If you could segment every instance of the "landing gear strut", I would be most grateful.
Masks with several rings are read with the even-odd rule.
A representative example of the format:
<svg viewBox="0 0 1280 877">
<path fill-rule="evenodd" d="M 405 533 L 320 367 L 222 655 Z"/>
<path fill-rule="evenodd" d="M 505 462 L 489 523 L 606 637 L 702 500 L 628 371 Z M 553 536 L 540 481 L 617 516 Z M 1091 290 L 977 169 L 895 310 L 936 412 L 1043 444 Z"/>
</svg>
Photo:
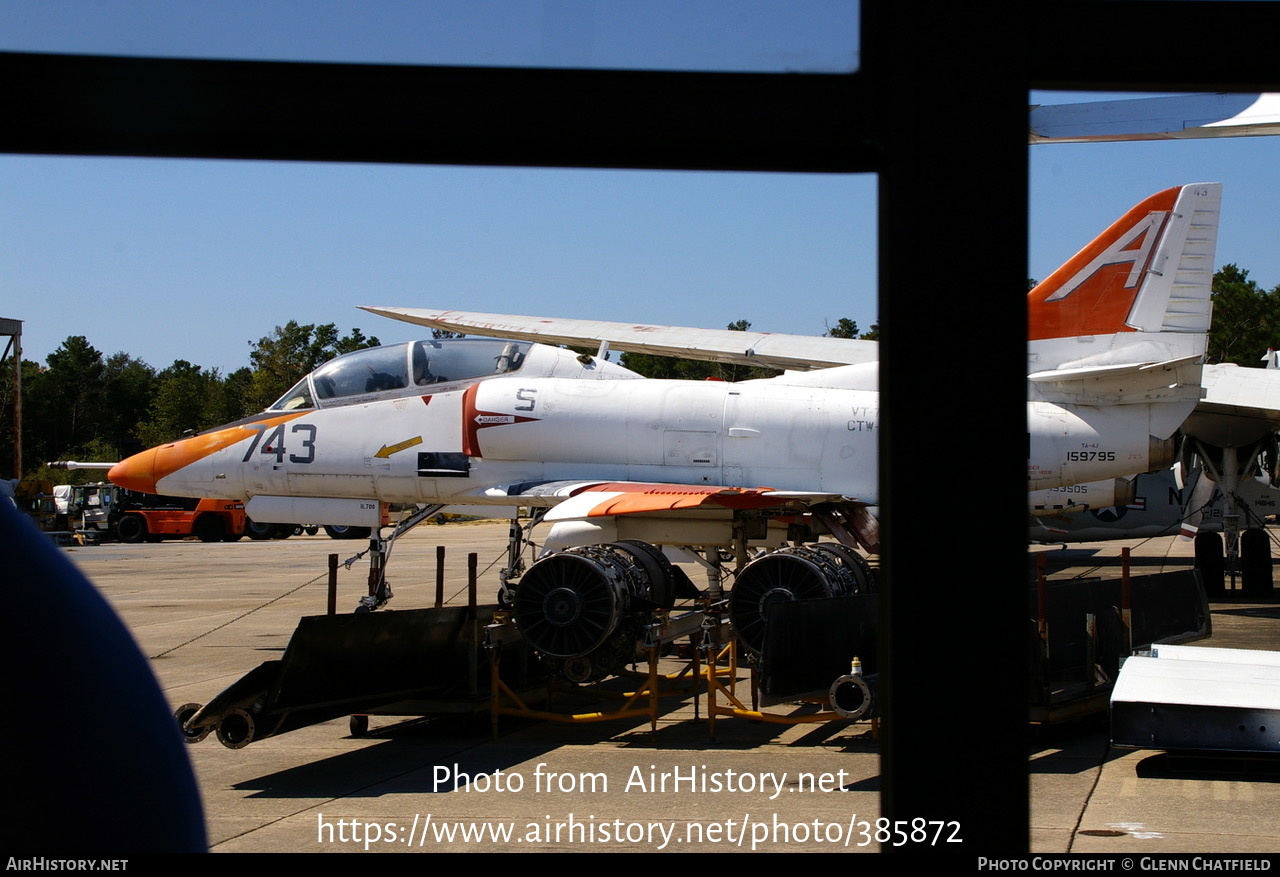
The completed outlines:
<svg viewBox="0 0 1280 877">
<path fill-rule="evenodd" d="M 391 535 L 383 538 L 380 529 L 371 536 L 368 551 L 370 558 L 370 567 L 368 579 L 368 595 L 362 598 L 354 611 L 358 614 L 372 612 L 384 606 L 393 596 L 385 574 L 386 563 L 395 539 L 422 523 L 438 515 L 446 506 L 442 504 L 436 504 L 423 507 L 398 525 Z M 346 563 L 348 569 L 356 558 L 352 557 Z"/>
<path fill-rule="evenodd" d="M 1202 467 L 1201 478 L 1211 478 L 1221 492 L 1223 505 L 1222 532 L 1199 532 L 1195 538 L 1195 566 L 1200 571 L 1206 595 L 1211 599 L 1220 598 L 1226 594 L 1226 575 L 1231 575 L 1233 591 L 1237 574 L 1241 581 L 1241 596 L 1263 600 L 1271 595 L 1273 587 L 1270 535 L 1249 502 L 1240 495 L 1240 485 L 1264 472 L 1269 473 L 1271 482 L 1275 484 L 1276 439 L 1267 435 L 1245 451 L 1233 446 L 1213 447 L 1188 437 L 1184 440 L 1183 453 L 1184 473 L 1197 457 Z"/>
</svg>

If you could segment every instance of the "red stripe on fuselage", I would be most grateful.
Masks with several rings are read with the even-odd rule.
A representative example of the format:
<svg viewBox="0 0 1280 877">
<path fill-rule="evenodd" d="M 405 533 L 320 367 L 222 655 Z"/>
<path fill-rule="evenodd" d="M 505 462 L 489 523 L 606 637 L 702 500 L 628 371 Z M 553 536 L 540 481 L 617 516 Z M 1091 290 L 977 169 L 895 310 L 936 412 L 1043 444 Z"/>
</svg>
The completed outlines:
<svg viewBox="0 0 1280 877">
<path fill-rule="evenodd" d="M 478 431 L 483 428 L 511 425 L 538 421 L 540 418 L 531 417 L 500 412 L 482 411 L 477 408 L 476 401 L 481 384 L 477 383 L 467 388 L 463 395 L 462 451 L 471 458 L 482 458 L 478 437 Z"/>
</svg>

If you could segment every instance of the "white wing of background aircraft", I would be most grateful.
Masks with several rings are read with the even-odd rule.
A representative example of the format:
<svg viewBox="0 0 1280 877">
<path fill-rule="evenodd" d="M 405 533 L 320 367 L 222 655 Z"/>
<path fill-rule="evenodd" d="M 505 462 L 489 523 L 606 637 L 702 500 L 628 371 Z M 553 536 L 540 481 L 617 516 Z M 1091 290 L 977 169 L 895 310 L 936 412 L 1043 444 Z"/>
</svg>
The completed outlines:
<svg viewBox="0 0 1280 877">
<path fill-rule="evenodd" d="M 1180 139 L 1280 135 L 1280 94 L 1269 93 L 1233 94 L 1220 93 L 1187 95 L 1159 98 L 1145 98 L 1058 105 L 1032 106 L 1030 116 L 1030 143 L 1065 143 Z"/>
</svg>

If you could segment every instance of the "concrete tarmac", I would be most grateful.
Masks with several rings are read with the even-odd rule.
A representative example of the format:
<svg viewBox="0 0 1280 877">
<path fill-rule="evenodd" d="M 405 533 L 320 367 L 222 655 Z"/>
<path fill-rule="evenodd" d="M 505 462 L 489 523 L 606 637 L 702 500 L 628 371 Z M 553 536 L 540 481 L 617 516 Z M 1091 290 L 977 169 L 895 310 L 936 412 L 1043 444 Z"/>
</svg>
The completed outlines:
<svg viewBox="0 0 1280 877">
<path fill-rule="evenodd" d="M 373 719 L 369 735 L 355 738 L 342 718 L 228 750 L 211 738 L 188 748 L 200 785 L 211 850 L 218 852 L 511 851 L 878 851 L 878 743 L 869 722 L 784 726 L 733 718 L 717 720 L 715 741 L 708 734 L 704 699 L 665 698 L 657 730 L 635 717 L 578 726 L 504 716 L 493 742 L 487 718 Z M 118 611 L 149 661 L 172 705 L 203 703 L 264 661 L 280 658 L 300 616 L 325 613 L 327 555 L 356 556 L 366 543 L 330 540 L 322 534 L 279 541 L 206 544 L 188 540 L 136 545 L 107 544 L 64 549 Z M 1034 731 L 1028 757 L 1033 853 L 1280 853 L 1280 763 L 1255 759 L 1175 759 L 1158 752 L 1113 750 L 1104 716 Z M 492 602 L 507 548 L 505 521 L 422 526 L 397 542 L 388 567 L 397 609 L 429 606 L 435 590 L 436 545 L 446 545 L 446 595 L 451 603 L 466 602 L 467 552 L 478 553 L 481 602 Z M 1119 575 L 1118 549 L 1130 544 L 1137 573 L 1186 568 L 1191 545 L 1172 538 L 1043 550 L 1055 575 Z M 1252 604 L 1230 598 L 1213 605 L 1214 647 L 1280 648 L 1280 602 Z M 350 612 L 366 589 L 367 560 L 339 572 L 338 612 Z M 954 830 L 963 838 L 963 815 L 956 825 L 921 826 L 941 848 Z"/>
</svg>

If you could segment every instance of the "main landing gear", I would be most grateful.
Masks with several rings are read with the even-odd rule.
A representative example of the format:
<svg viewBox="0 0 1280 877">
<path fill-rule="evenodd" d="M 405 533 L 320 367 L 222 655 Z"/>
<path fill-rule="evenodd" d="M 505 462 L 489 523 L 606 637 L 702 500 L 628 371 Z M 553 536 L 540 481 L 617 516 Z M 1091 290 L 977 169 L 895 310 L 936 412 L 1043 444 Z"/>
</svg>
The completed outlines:
<svg viewBox="0 0 1280 877">
<path fill-rule="evenodd" d="M 1226 540 L 1221 532 L 1199 532 L 1195 537 L 1195 566 L 1200 572 L 1207 596 L 1211 599 L 1221 598 L 1227 594 L 1226 577 L 1230 575 L 1234 592 L 1237 575 L 1240 580 L 1239 595 L 1252 599 L 1268 599 L 1273 591 L 1273 565 L 1271 539 L 1266 529 L 1248 529 L 1241 532 L 1226 531 Z"/>
</svg>

